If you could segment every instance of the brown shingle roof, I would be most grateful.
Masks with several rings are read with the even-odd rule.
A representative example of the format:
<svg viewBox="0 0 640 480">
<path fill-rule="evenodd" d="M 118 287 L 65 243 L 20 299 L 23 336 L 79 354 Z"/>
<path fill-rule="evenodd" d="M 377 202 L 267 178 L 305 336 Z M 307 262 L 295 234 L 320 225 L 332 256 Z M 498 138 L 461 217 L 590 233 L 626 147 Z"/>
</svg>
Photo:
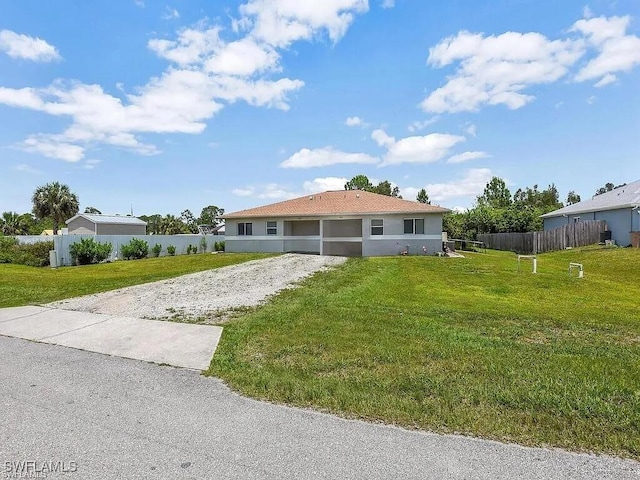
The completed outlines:
<svg viewBox="0 0 640 480">
<path fill-rule="evenodd" d="M 259 207 L 238 211 L 224 215 L 225 219 L 260 217 L 315 216 L 378 214 L 385 214 L 396 213 L 400 214 L 419 213 L 446 213 L 451 211 L 445 208 L 368 192 L 356 190 L 344 190 L 340 191 L 327 191 Z"/>
</svg>

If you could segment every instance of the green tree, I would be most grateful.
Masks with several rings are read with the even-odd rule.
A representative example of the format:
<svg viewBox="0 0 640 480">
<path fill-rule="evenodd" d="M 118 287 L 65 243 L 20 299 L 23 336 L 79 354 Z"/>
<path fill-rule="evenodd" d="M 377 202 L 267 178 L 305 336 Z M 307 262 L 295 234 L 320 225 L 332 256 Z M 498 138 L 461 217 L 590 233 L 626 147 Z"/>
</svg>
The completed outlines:
<svg viewBox="0 0 640 480">
<path fill-rule="evenodd" d="M 397 186 L 393 186 L 388 180 L 384 180 L 378 183 L 378 185 L 374 186 L 366 175 L 359 174 L 345 184 L 345 190 L 360 190 L 379 194 L 398 198 L 402 198 L 399 193 L 399 189 Z"/>
<path fill-rule="evenodd" d="M 67 220 L 78 213 L 79 209 L 79 203 L 78 196 L 70 191 L 67 185 L 57 182 L 53 182 L 37 187 L 32 197 L 33 208 L 33 212 L 37 218 L 42 219 L 49 216 L 53 219 L 53 225 L 54 235 L 58 233 L 59 226 Z"/>
<path fill-rule="evenodd" d="M 210 205 L 204 208 L 203 208 L 198 219 L 198 224 L 203 225 L 210 225 L 217 226 L 223 221 L 219 218 L 224 214 L 225 210 L 214 205 Z"/>
<path fill-rule="evenodd" d="M 369 191 L 383 195 L 390 196 L 398 198 L 403 198 L 399 194 L 399 189 L 397 186 L 393 186 L 389 181 L 386 180 L 379 182 L 380 183 Z"/>
<path fill-rule="evenodd" d="M 614 190 L 614 189 L 622 187 L 626 185 L 626 183 L 621 184 L 619 185 L 615 185 L 609 182 L 605 184 L 605 186 L 598 189 L 595 194 L 596 196 Z"/>
<path fill-rule="evenodd" d="M 185 226 L 188 233 L 198 233 L 198 224 L 197 220 L 193 214 L 188 208 L 181 213 L 180 220 Z"/>
<path fill-rule="evenodd" d="M 148 234 L 161 234 L 161 229 L 162 215 L 158 214 L 148 215 L 141 215 L 139 218 L 147 223 L 146 229 Z"/>
<path fill-rule="evenodd" d="M 573 191 L 570 191 L 567 196 L 567 200 L 566 201 L 567 205 L 570 205 L 578 203 L 581 201 L 581 196 Z"/>
<path fill-rule="evenodd" d="M 183 233 L 188 233 L 186 226 L 180 219 L 172 215 L 167 215 L 160 221 L 159 228 L 159 234 L 169 235 L 173 235 Z"/>
<path fill-rule="evenodd" d="M 349 181 L 345 184 L 345 190 L 353 190 L 372 191 L 374 187 L 367 176 L 361 174 L 355 176 Z"/>
<path fill-rule="evenodd" d="M 26 235 L 30 233 L 31 224 L 33 223 L 32 217 L 28 214 L 21 215 L 16 212 L 3 212 L 0 218 L 0 232 L 4 235 L 9 236 L 22 235 Z"/>
<path fill-rule="evenodd" d="M 419 203 L 427 204 L 431 204 L 429 197 L 425 189 L 423 187 L 418 193 L 416 199 Z"/>
<path fill-rule="evenodd" d="M 102 213 L 101 211 L 94 207 L 93 207 L 90 206 L 85 208 L 84 213 L 89 214 L 96 214 L 101 215 Z"/>
<path fill-rule="evenodd" d="M 511 194 L 503 179 L 494 176 L 486 186 L 482 195 L 476 198 L 478 205 L 494 208 L 504 208 L 510 206 L 512 202 Z"/>
</svg>

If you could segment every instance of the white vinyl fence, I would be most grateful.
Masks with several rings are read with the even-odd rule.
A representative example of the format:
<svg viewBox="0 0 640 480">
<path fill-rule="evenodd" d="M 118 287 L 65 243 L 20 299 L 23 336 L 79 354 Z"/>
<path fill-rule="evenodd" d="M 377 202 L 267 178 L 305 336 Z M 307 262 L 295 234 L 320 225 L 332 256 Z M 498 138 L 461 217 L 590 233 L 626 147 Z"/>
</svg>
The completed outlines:
<svg viewBox="0 0 640 480">
<path fill-rule="evenodd" d="M 149 246 L 149 255 L 152 256 L 151 251 L 155 244 L 159 244 L 163 247 L 160 256 L 167 256 L 167 246 L 172 245 L 176 248 L 175 255 L 182 255 L 187 253 L 187 249 L 189 245 L 197 248 L 199 253 L 201 250 L 201 239 L 205 238 L 207 246 L 206 251 L 213 252 L 215 242 L 221 242 L 225 240 L 225 236 L 211 235 L 190 234 L 188 235 L 61 235 L 53 237 L 33 236 L 27 236 L 17 237 L 21 243 L 34 243 L 38 241 L 54 240 L 57 263 L 60 266 L 72 264 L 69 249 L 72 244 L 78 242 L 83 238 L 92 238 L 96 241 L 102 243 L 110 243 L 112 246 L 111 254 L 109 260 L 114 261 L 122 258 L 120 251 L 120 247 L 127 244 L 134 238 L 146 241 Z"/>
</svg>

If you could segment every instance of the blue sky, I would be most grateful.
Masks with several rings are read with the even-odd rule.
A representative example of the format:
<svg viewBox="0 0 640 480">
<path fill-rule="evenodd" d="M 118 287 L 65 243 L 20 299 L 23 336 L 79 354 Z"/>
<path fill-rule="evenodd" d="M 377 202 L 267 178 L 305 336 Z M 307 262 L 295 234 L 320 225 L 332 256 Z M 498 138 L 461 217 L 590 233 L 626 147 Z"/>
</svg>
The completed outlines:
<svg viewBox="0 0 640 480">
<path fill-rule="evenodd" d="M 404 198 L 412 199 L 423 186 L 434 202 L 447 207 L 470 207 L 492 175 L 503 177 L 511 189 L 555 183 L 564 199 L 570 189 L 588 199 L 600 185 L 640 179 L 640 3 L 636 0 L 594 0 L 589 3 L 566 0 L 421 1 L 417 0 L 248 0 L 241 2 L 214 0 L 129 0 L 88 2 L 24 0 L 0 3 L 0 211 L 30 211 L 30 196 L 38 184 L 61 180 L 79 195 L 82 209 L 91 205 L 106 213 L 128 213 L 132 205 L 136 214 L 178 214 L 187 207 L 197 214 L 211 203 L 231 211 L 325 190 L 342 188 L 345 181 L 360 173 L 398 185 Z"/>
</svg>

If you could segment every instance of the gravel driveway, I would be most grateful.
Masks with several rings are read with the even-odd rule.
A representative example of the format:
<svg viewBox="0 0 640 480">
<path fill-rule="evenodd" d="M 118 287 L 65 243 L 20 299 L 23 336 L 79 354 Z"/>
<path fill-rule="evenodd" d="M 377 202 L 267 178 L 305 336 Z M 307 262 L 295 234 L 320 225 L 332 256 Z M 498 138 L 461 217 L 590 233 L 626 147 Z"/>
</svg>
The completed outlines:
<svg viewBox="0 0 640 480">
<path fill-rule="evenodd" d="M 46 306 L 57 308 L 140 318 L 169 319 L 185 321 L 197 321 L 201 323 L 219 323 L 235 310 L 256 306 L 268 297 L 283 289 L 290 288 L 298 281 L 318 271 L 338 265 L 346 261 L 345 257 L 339 257 L 293 254 L 286 254 L 281 256 L 258 260 L 182 276 L 165 280 L 51 303 Z"/>
</svg>

